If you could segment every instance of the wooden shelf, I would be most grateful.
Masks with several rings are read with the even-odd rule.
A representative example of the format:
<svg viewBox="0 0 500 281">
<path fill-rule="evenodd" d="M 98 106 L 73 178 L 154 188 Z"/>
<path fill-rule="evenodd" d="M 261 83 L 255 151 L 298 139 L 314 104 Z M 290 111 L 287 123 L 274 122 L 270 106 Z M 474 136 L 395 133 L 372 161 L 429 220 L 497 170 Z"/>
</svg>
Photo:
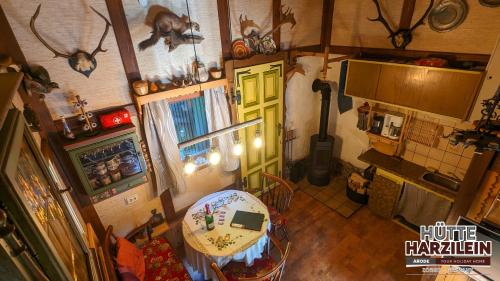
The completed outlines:
<svg viewBox="0 0 500 281">
<path fill-rule="evenodd" d="M 109 139 L 118 136 L 132 132 L 135 132 L 136 128 L 133 124 L 128 124 L 105 130 L 101 130 L 98 135 L 92 136 L 87 136 L 89 137 L 84 136 L 78 137 L 74 140 L 69 140 L 61 137 L 63 146 L 66 151 L 72 150 L 80 147 L 95 143 Z"/>
<path fill-rule="evenodd" d="M 21 82 L 23 77 L 23 73 L 13 72 L 11 73 L 4 73 L 0 74 L 0 88 L 2 93 L 0 96 L 0 129 L 2 126 L 5 118 L 12 104 L 12 99 L 17 91 Z"/>
<path fill-rule="evenodd" d="M 401 136 L 397 139 L 392 139 L 379 134 L 375 134 L 369 131 L 366 131 L 367 135 L 374 138 L 380 138 L 384 141 L 383 142 L 390 144 L 399 145 Z"/>
<path fill-rule="evenodd" d="M 228 83 L 226 77 L 221 79 L 213 80 L 189 86 L 183 88 L 170 85 L 166 87 L 170 89 L 163 91 L 149 94 L 145 95 L 135 95 L 135 99 L 137 106 L 138 110 L 141 111 L 142 105 L 152 102 L 161 100 L 174 98 L 213 88 L 222 86 L 227 87 Z"/>
</svg>

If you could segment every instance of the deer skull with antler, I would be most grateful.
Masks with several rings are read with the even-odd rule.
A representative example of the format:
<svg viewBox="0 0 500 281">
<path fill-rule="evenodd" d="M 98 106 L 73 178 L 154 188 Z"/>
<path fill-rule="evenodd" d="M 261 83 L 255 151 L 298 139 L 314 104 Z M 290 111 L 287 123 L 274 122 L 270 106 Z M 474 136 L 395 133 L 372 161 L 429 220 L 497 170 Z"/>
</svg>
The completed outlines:
<svg viewBox="0 0 500 281">
<path fill-rule="evenodd" d="M 78 72 L 84 74 L 87 78 L 96 69 L 97 63 L 95 57 L 99 52 L 105 52 L 108 50 L 102 49 L 103 42 L 106 37 L 108 32 L 111 25 L 107 18 L 92 7 L 90 7 L 94 12 L 104 20 L 106 24 L 104 32 L 100 40 L 98 45 L 95 50 L 91 53 L 85 52 L 87 51 L 78 50 L 71 54 L 59 52 L 48 44 L 37 31 L 35 27 L 35 22 L 40 12 L 41 4 L 39 4 L 34 14 L 31 19 L 30 23 L 30 27 L 33 33 L 44 46 L 52 52 L 54 53 L 54 57 L 60 57 L 68 59 L 68 62 L 72 69 Z"/>
<path fill-rule="evenodd" d="M 402 28 L 400 27 L 397 31 L 393 31 L 389 24 L 385 19 L 382 14 L 380 6 L 378 0 L 373 0 L 376 6 L 378 14 L 377 18 L 372 19 L 368 18 L 368 20 L 373 21 L 378 21 L 382 23 L 389 33 L 388 38 L 391 38 L 391 42 L 395 48 L 401 49 L 405 49 L 406 46 L 411 42 L 412 38 L 412 34 L 413 30 L 419 26 L 424 24 L 424 20 L 430 11 L 433 6 L 434 0 L 431 0 L 428 7 L 423 15 L 414 25 L 409 28 Z"/>
</svg>

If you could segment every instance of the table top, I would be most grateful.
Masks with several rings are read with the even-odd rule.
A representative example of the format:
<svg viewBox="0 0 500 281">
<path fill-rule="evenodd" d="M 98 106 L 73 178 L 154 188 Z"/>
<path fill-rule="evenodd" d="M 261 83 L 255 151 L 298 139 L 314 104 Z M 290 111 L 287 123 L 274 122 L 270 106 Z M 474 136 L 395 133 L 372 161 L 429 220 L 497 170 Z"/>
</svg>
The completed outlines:
<svg viewBox="0 0 500 281">
<path fill-rule="evenodd" d="M 185 240 L 194 250 L 213 257 L 230 256 L 245 250 L 254 244 L 263 236 L 267 234 L 267 230 L 270 222 L 269 215 L 266 205 L 256 197 L 249 193 L 236 190 L 227 190 L 208 195 L 196 202 L 187 212 L 183 221 L 183 235 Z M 231 227 L 230 224 L 237 210 L 259 213 L 264 214 L 264 222 L 260 231 L 256 231 Z M 210 208 L 214 215 L 214 219 L 215 229 L 210 231 L 206 230 L 204 207 L 206 203 L 210 204 Z"/>
</svg>

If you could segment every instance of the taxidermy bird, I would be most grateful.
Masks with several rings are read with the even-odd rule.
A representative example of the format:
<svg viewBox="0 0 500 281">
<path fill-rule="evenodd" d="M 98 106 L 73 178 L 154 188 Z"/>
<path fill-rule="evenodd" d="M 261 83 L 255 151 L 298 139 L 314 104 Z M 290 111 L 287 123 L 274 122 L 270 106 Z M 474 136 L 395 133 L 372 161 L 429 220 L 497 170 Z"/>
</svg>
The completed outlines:
<svg viewBox="0 0 500 281">
<path fill-rule="evenodd" d="M 33 92 L 40 93 L 50 93 L 54 89 L 59 87 L 56 82 L 51 81 L 48 71 L 43 67 L 39 65 L 31 65 L 27 66 L 22 66 L 22 70 L 25 75 L 24 80 L 25 88 Z"/>
<path fill-rule="evenodd" d="M 139 48 L 141 51 L 156 44 L 161 38 L 165 38 L 165 43 L 169 48 L 169 52 L 170 52 L 176 49 L 179 44 L 196 44 L 201 42 L 204 38 L 200 35 L 184 34 L 187 30 L 193 29 L 199 32 L 200 28 L 198 23 L 190 21 L 186 15 L 178 16 L 172 12 L 166 9 L 157 13 L 153 20 L 151 37 L 139 43 Z"/>
</svg>

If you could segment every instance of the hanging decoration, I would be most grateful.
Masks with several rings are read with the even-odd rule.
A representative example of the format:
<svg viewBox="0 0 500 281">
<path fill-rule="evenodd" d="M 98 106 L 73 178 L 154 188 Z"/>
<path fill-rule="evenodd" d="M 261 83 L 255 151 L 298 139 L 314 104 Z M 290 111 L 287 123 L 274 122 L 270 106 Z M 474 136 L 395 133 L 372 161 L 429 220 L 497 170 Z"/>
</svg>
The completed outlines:
<svg viewBox="0 0 500 281">
<path fill-rule="evenodd" d="M 76 110 L 80 110 L 80 114 L 78 117 L 79 121 L 83 122 L 82 129 L 86 135 L 90 136 L 94 135 L 98 133 L 97 127 L 97 123 L 94 119 L 94 114 L 91 112 L 87 112 L 84 107 L 88 105 L 87 100 L 81 99 L 79 95 L 76 95 L 76 102 L 74 102 L 74 106 Z"/>
<path fill-rule="evenodd" d="M 373 21 L 377 21 L 381 22 L 389 33 L 388 38 L 391 38 L 391 42 L 394 47 L 400 49 L 405 49 L 408 44 L 412 41 L 412 32 L 419 26 L 424 24 L 424 19 L 426 18 L 434 4 L 434 0 L 431 0 L 428 7 L 420 19 L 412 26 L 408 28 L 400 28 L 394 31 L 389 24 L 385 19 L 382 14 L 380 6 L 378 0 L 373 0 L 376 6 L 378 15 L 377 18 L 372 19 L 368 18 L 368 20 Z"/>
<path fill-rule="evenodd" d="M 279 31 L 280 27 L 286 23 L 290 23 L 292 28 L 297 24 L 294 15 L 290 7 L 283 12 L 284 5 L 282 5 L 282 10 L 279 23 L 274 29 L 262 35 L 259 32 L 260 28 L 253 20 L 249 20 L 247 16 L 243 19 L 243 15 L 240 15 L 239 21 L 240 23 L 240 31 L 242 39 L 233 40 L 232 47 L 233 58 L 240 59 L 248 57 L 254 53 L 264 54 L 268 55 L 276 53 L 277 47 L 272 37 L 275 32 Z M 252 28 L 248 34 L 246 30 Z"/>
<path fill-rule="evenodd" d="M 102 45 L 106 37 L 108 32 L 111 25 L 107 18 L 92 7 L 90 7 L 96 14 L 104 20 L 106 24 L 105 29 L 102 35 L 98 45 L 95 50 L 91 53 L 82 50 L 78 50 L 71 54 L 66 53 L 62 53 L 58 51 L 49 45 L 38 32 L 35 27 L 35 22 L 40 12 L 41 4 L 39 4 L 34 14 L 31 19 L 30 23 L 30 27 L 33 33 L 44 46 L 52 52 L 54 53 L 54 57 L 60 57 L 68 59 L 68 62 L 72 69 L 78 72 L 84 74 L 88 78 L 95 69 L 97 65 L 95 57 L 99 52 L 105 52 L 108 50 L 102 49 Z"/>
<path fill-rule="evenodd" d="M 473 145 L 476 147 L 476 153 L 481 153 L 485 151 L 500 151 L 500 117 L 497 112 L 500 108 L 500 86 L 493 97 L 482 101 L 483 108 L 481 112 L 482 116 L 480 120 L 476 122 L 476 127 L 472 130 L 457 130 L 451 133 L 448 137 L 451 144 L 454 145 L 461 143 L 466 147 Z"/>
<path fill-rule="evenodd" d="M 153 22 L 151 34 L 150 38 L 146 39 L 139 43 L 139 50 L 142 51 L 156 44 L 162 38 L 164 38 L 164 42 L 170 52 L 174 51 L 179 45 L 186 44 L 200 44 L 204 39 L 204 37 L 200 35 L 195 35 L 191 33 L 186 34 L 185 32 L 193 29 L 200 32 L 200 26 L 197 22 L 192 22 L 188 16 L 184 15 L 180 17 L 165 7 L 160 7 L 163 9 L 155 15 Z"/>
</svg>

